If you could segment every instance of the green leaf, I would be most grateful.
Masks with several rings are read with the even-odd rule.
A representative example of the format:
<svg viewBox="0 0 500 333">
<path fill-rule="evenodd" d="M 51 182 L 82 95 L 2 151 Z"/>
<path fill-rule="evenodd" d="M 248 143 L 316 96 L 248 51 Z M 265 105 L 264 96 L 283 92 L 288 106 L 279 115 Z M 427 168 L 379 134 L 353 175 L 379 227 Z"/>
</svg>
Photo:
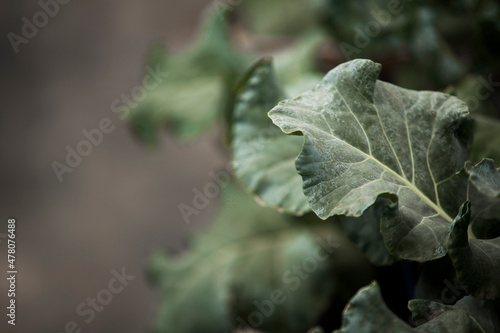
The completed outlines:
<svg viewBox="0 0 500 333">
<path fill-rule="evenodd" d="M 318 66 L 318 51 L 319 47 L 330 42 L 329 38 L 326 37 L 322 31 L 313 30 L 304 33 L 295 41 L 293 45 L 284 50 L 277 52 L 274 56 L 274 64 L 278 81 L 282 84 L 287 94 L 291 96 L 295 96 L 305 90 L 313 88 L 325 73 L 319 71 Z"/>
<path fill-rule="evenodd" d="M 500 326 L 500 316 L 499 318 L 500 308 L 498 302 L 486 301 L 477 300 L 470 296 L 466 296 L 453 305 L 448 305 L 438 302 L 419 299 L 409 301 L 409 308 L 412 312 L 412 320 L 414 324 L 421 325 L 430 321 L 448 311 L 461 310 L 465 310 L 471 321 L 471 326 L 470 333 L 475 333 L 496 332 Z"/>
<path fill-rule="evenodd" d="M 364 252 L 371 263 L 377 266 L 386 266 L 394 264 L 397 260 L 394 256 L 391 255 L 385 245 L 380 229 L 380 219 L 384 212 L 388 199 L 379 198 L 376 203 L 367 209 L 362 216 L 358 217 L 339 216 L 344 231 L 351 241 L 353 242 Z"/>
<path fill-rule="evenodd" d="M 373 282 L 372 284 L 360 290 L 351 300 L 344 311 L 342 328 L 333 332 L 340 333 L 370 333 L 374 332 L 395 333 L 410 333 L 415 332 L 430 333 L 457 332 L 470 333 L 472 326 L 471 319 L 464 310 L 452 310 L 445 312 L 440 316 L 416 328 L 412 328 L 390 311 L 384 302 L 377 283 Z"/>
<path fill-rule="evenodd" d="M 314 65 L 313 54 L 319 42 L 325 40 L 322 33 L 306 33 L 295 45 L 277 54 L 273 61 L 270 57 L 263 58 L 252 65 L 239 83 L 235 100 L 232 129 L 233 143 L 233 151 L 236 175 L 246 188 L 259 197 L 263 203 L 299 216 L 311 210 L 302 190 L 302 181 L 295 169 L 294 161 L 299 154 L 303 143 L 303 138 L 285 136 L 280 129 L 274 125 L 266 113 L 286 96 L 279 82 L 283 82 L 287 91 L 292 93 L 313 87 L 321 76 Z"/>
<path fill-rule="evenodd" d="M 168 77 L 164 78 L 159 86 L 147 90 L 144 98 L 138 101 L 138 105 L 133 109 L 129 116 L 129 120 L 133 128 L 146 143 L 156 143 L 159 128 L 169 125 L 180 139 L 189 139 L 201 134 L 217 119 L 222 116 L 226 108 L 231 107 L 231 96 L 230 92 L 236 78 L 249 62 L 247 57 L 237 54 L 231 47 L 228 34 L 228 27 L 224 17 L 225 12 L 212 11 L 208 13 L 199 37 L 187 50 L 176 55 L 168 56 L 155 50 L 149 67 L 153 69 L 160 69 L 164 72 L 168 72 Z"/>
<path fill-rule="evenodd" d="M 458 283 L 455 270 L 449 256 L 444 256 L 444 257 L 436 260 L 425 262 L 419 270 L 419 276 L 415 288 L 414 298 L 418 299 L 435 300 L 447 304 L 453 304 L 458 300 L 462 298 L 466 295 L 465 289 Z"/>
<path fill-rule="evenodd" d="M 359 57 L 371 57 L 381 54 L 390 54 L 396 49 L 400 48 L 405 45 L 406 31 L 411 20 L 414 4 L 407 3 L 403 12 L 401 6 L 396 6 L 395 10 L 400 12 L 396 15 L 393 15 L 387 11 L 388 2 L 383 0 L 338 1 L 332 0 L 324 1 L 324 5 L 321 12 L 324 22 L 329 30 L 337 40 L 347 59 Z"/>
<path fill-rule="evenodd" d="M 440 93 L 408 90 L 377 80 L 381 65 L 368 60 L 357 59 L 340 65 L 326 75 L 320 85 L 292 100 L 283 101 L 268 113 L 271 118 L 286 134 L 301 132 L 305 135 L 305 144 L 302 152 L 296 161 L 296 167 L 304 182 L 304 191 L 314 212 L 323 219 L 333 215 L 359 216 L 380 197 L 390 198 L 394 203 L 387 215 L 381 222 L 381 230 L 388 248 L 396 257 L 422 261 L 442 257 L 445 253 L 444 242 L 453 216 L 465 198 L 465 180 L 455 174 L 462 169 L 467 156 L 470 139 L 471 124 L 465 103 L 452 96 Z"/>
<path fill-rule="evenodd" d="M 279 35 L 294 35 L 299 34 L 316 24 L 316 16 L 313 9 L 320 0 L 276 0 L 272 1 L 260 0 L 254 0 L 250 1 L 240 1 L 243 15 L 246 19 L 245 21 L 248 25 L 252 33 L 268 36 Z"/>
<path fill-rule="evenodd" d="M 473 163 L 479 163 L 484 158 L 490 158 L 496 161 L 498 166 L 500 166 L 500 121 L 496 119 L 477 115 L 474 118 L 474 140 L 471 149 L 471 154 L 470 158 Z"/>
<path fill-rule="evenodd" d="M 491 197 L 500 197 L 500 168 L 495 169 L 495 164 L 494 160 L 490 159 L 483 159 L 481 162 L 474 166 L 471 162 L 467 161 L 464 168 L 464 172 L 469 176 L 469 182 L 481 193 L 486 196 Z"/>
<path fill-rule="evenodd" d="M 471 226 L 469 232 L 474 238 L 485 239 L 500 237 L 500 171 L 496 169 L 494 161 L 490 159 L 484 159 L 475 166 L 467 161 L 464 167 L 460 174 L 468 179 L 468 190 L 467 197 L 471 204 Z"/>
<path fill-rule="evenodd" d="M 279 128 L 275 126 L 267 116 L 268 111 L 286 96 L 277 82 L 273 69 L 272 62 L 269 58 L 263 58 L 252 67 L 245 83 L 237 97 L 234 114 L 233 135 L 234 168 L 235 174 L 244 185 L 265 203 L 296 214 L 301 215 L 310 210 L 307 200 L 302 191 L 302 180 L 295 170 L 294 161 L 302 149 L 303 137 L 289 137 L 283 134 Z"/>
<path fill-rule="evenodd" d="M 303 332 L 314 325 L 331 301 L 346 291 L 353 292 L 372 275 L 370 268 L 360 252 L 332 224 L 323 222 L 312 215 L 299 218 L 279 213 L 272 209 L 260 207 L 251 197 L 233 185 L 228 185 L 223 192 L 223 208 L 210 230 L 194 238 L 189 252 L 181 257 L 159 254 L 153 258 L 152 275 L 161 290 L 163 299 L 156 324 L 156 332 L 229 332 L 247 323 L 260 331 L 273 332 Z M 302 224 L 301 219 L 314 219 Z"/>
<path fill-rule="evenodd" d="M 470 203 L 466 202 L 462 205 L 460 213 L 452 223 L 449 237 L 446 244 L 448 253 L 452 261 L 456 271 L 459 282 L 466 290 L 472 296 L 483 299 L 495 299 L 500 297 L 500 281 L 498 277 L 500 276 L 500 237 L 493 239 L 477 239 L 469 238 L 468 229 L 471 219 Z"/>
<path fill-rule="evenodd" d="M 437 83 L 441 86 L 450 84 L 451 82 L 455 82 L 465 74 L 466 70 L 465 66 L 460 62 L 460 58 L 454 53 L 452 48 L 446 41 L 445 34 L 439 29 L 438 25 L 439 17 L 443 15 L 450 16 L 449 12 L 440 13 L 437 9 L 430 6 L 420 5 L 415 10 L 412 20 L 413 22 L 411 30 L 410 48 L 415 60 L 418 65 L 418 69 L 421 73 L 424 72 L 426 76 L 432 77 L 433 81 Z"/>
<path fill-rule="evenodd" d="M 492 82 L 492 77 L 486 78 L 482 76 L 469 74 L 465 76 L 459 81 L 455 83 L 451 86 L 446 88 L 445 92 L 455 96 L 467 103 L 472 116 L 476 119 L 477 117 L 481 120 L 488 119 L 495 116 L 496 110 L 491 98 L 495 89 L 488 81 Z M 478 135 L 482 134 L 476 131 Z"/>
<path fill-rule="evenodd" d="M 236 100 L 233 129 L 234 173 L 249 191 L 259 197 L 261 202 L 285 211 L 300 215 L 310 210 L 307 200 L 302 190 L 302 179 L 297 173 L 295 167 L 295 160 L 302 148 L 303 138 L 294 136 L 286 136 L 279 128 L 275 126 L 267 116 L 267 111 L 286 97 L 275 77 L 271 60 L 264 58 L 255 64 L 249 71 L 239 91 Z M 385 205 L 381 204 L 367 210 L 363 216 L 355 219 L 347 217 L 341 219 L 347 236 L 363 250 L 371 262 L 376 265 L 389 265 L 395 262 L 395 258 L 389 253 L 380 233 L 380 217 Z M 299 67 L 296 62 L 281 57 L 276 60 L 283 70 L 285 82 L 293 82 L 300 74 L 293 75 L 289 72 L 308 72 Z M 285 68 L 295 68 L 295 70 L 286 72 Z"/>
</svg>

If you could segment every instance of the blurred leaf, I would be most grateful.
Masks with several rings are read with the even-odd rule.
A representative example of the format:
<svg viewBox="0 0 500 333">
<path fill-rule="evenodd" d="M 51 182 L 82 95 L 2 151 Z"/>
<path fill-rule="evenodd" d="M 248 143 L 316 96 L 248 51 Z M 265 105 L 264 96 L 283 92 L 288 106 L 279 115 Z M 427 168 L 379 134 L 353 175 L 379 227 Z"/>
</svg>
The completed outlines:
<svg viewBox="0 0 500 333">
<path fill-rule="evenodd" d="M 500 166 L 500 121 L 495 119 L 476 115 L 474 118 L 474 137 L 473 144 L 471 148 L 471 154 L 470 158 L 473 163 L 478 163 L 484 158 L 490 158 L 496 161 L 498 166 Z"/>
<path fill-rule="evenodd" d="M 178 258 L 159 254 L 154 257 L 152 271 L 154 279 L 161 287 L 163 298 L 156 326 L 156 332 L 228 332 L 240 326 L 249 326 L 267 332 L 302 332 L 313 326 L 338 292 L 353 291 L 371 275 L 362 254 L 343 237 L 331 223 L 326 223 L 311 216 L 316 222 L 310 220 L 305 223 L 291 216 L 280 214 L 274 210 L 258 206 L 251 197 L 230 184 L 223 192 L 223 207 L 215 223 L 209 231 L 193 239 L 191 251 Z M 349 269 L 346 280 L 339 280 L 340 272 Z"/>
<path fill-rule="evenodd" d="M 295 96 L 305 90 L 313 88 L 320 80 L 324 74 L 318 70 L 316 58 L 319 46 L 330 40 L 320 31 L 308 31 L 299 36 L 294 44 L 287 48 L 274 54 L 274 64 L 276 71 L 278 82 L 282 84 L 287 94 L 291 96 Z"/>
<path fill-rule="evenodd" d="M 326 26 L 332 34 L 337 40 L 347 60 L 365 57 L 370 58 L 382 54 L 389 54 L 405 44 L 408 27 L 412 19 L 412 15 L 414 5 L 406 3 L 404 7 L 401 5 L 391 7 L 392 14 L 388 9 L 388 2 L 384 0 L 371 0 L 349 1 L 326 0 L 321 12 L 323 16 L 323 20 Z"/>
<path fill-rule="evenodd" d="M 279 128 L 275 126 L 267 116 L 267 112 L 281 100 L 285 98 L 285 94 L 280 87 L 275 77 L 271 59 L 265 58 L 258 62 L 250 69 L 250 73 L 238 95 L 235 110 L 233 129 L 233 146 L 235 166 L 235 174 L 250 191 L 260 197 L 264 203 L 300 215 L 311 210 L 302 191 L 302 180 L 295 170 L 294 161 L 300 152 L 303 141 L 302 137 L 289 137 L 283 134 Z"/>
<path fill-rule="evenodd" d="M 479 39 L 495 59 L 498 59 L 498 52 L 500 52 L 500 4 L 495 0 L 485 0 L 476 2 L 479 4 L 476 14 L 480 33 L 480 37 Z"/>
<path fill-rule="evenodd" d="M 301 88 L 310 88 L 317 82 L 320 75 L 315 69 L 313 63 L 314 46 L 324 37 L 320 34 L 307 34 L 301 40 L 300 47 L 294 46 L 276 55 L 275 62 L 268 58 L 264 58 L 254 64 L 240 82 L 235 101 L 233 125 L 233 148 L 235 168 L 235 174 L 247 189 L 258 196 L 264 203 L 294 214 L 301 215 L 311 210 L 302 191 L 302 180 L 295 170 L 294 161 L 300 152 L 303 142 L 303 138 L 285 136 L 280 129 L 273 124 L 266 113 L 286 96 L 278 81 L 284 82 L 288 90 L 297 90 Z M 276 75 L 272 63 L 276 63 L 277 71 Z"/>
<path fill-rule="evenodd" d="M 471 221 L 471 216 L 470 203 L 466 202 L 462 207 L 460 213 L 451 225 L 451 230 L 447 244 L 447 250 L 455 268 L 460 283 L 466 290 L 472 296 L 483 299 L 495 299 L 500 297 L 500 281 L 498 278 L 500 275 L 500 237 L 493 239 L 477 239 L 469 238 L 468 233 L 468 228 Z"/>
<path fill-rule="evenodd" d="M 285 100 L 268 113 L 271 118 L 286 134 L 301 132 L 305 135 L 305 144 L 302 152 L 296 161 L 297 170 L 304 180 L 304 191 L 314 212 L 323 219 L 333 215 L 359 216 L 380 197 L 390 198 L 395 203 L 382 221 L 381 231 L 389 249 L 396 257 L 422 261 L 439 258 L 445 254 L 444 243 L 452 217 L 465 198 L 465 181 L 455 175 L 464 165 L 470 140 L 470 125 L 466 104 L 454 97 L 440 93 L 410 91 L 376 80 L 381 66 L 368 60 L 354 60 L 337 67 L 325 76 L 320 85 L 292 100 Z"/>
<path fill-rule="evenodd" d="M 366 0 L 351 1 L 325 0 L 322 12 L 325 25 L 338 42 L 347 60 L 358 58 L 373 59 L 382 62 L 386 61 L 391 68 L 385 71 L 384 79 L 402 86 L 417 89 L 440 89 L 450 84 L 455 84 L 468 73 L 498 73 L 500 66 L 497 55 L 499 50 L 500 6 L 496 0 L 472 1 L 400 1 Z"/>
<path fill-rule="evenodd" d="M 320 0 L 276 0 L 272 1 L 262 0 L 242 0 L 233 2 L 240 3 L 243 15 L 253 33 L 261 35 L 291 35 L 300 34 L 307 30 L 317 22 L 316 13 L 314 9 L 318 6 Z"/>
<path fill-rule="evenodd" d="M 413 56 L 418 64 L 418 70 L 423 71 L 435 82 L 440 86 L 445 86 L 460 79 L 466 72 L 464 67 L 451 48 L 441 35 L 436 22 L 441 18 L 436 11 L 436 8 L 429 6 L 421 5 L 414 11 L 412 30 L 409 45 Z"/>
<path fill-rule="evenodd" d="M 312 328 L 308 331 L 306 332 L 309 333 L 324 333 L 324 332 L 321 327 L 316 327 Z"/>
<path fill-rule="evenodd" d="M 479 75 L 467 75 L 455 84 L 447 88 L 445 92 L 449 93 L 457 97 L 467 103 L 469 110 L 474 118 L 486 116 L 490 117 L 495 115 L 496 111 L 491 101 L 491 97 L 494 91 L 494 87 L 489 83 L 487 79 Z"/>
<path fill-rule="evenodd" d="M 344 311 L 342 328 L 333 332 L 336 333 L 371 333 L 375 332 L 394 333 L 410 333 L 414 332 L 431 333 L 445 333 L 443 332 L 456 333 L 461 332 L 466 333 L 470 333 L 473 326 L 472 321 L 465 310 L 451 310 L 416 328 L 411 328 L 408 324 L 404 322 L 388 309 L 382 298 L 378 284 L 374 281 L 372 284 L 360 290 L 351 300 Z"/>
<path fill-rule="evenodd" d="M 235 53 L 230 44 L 228 33 L 228 26 L 224 18 L 224 13 L 219 9 L 209 12 L 198 39 L 184 52 L 171 56 L 159 54 L 159 50 L 154 50 L 151 66 L 169 74 L 158 87 L 148 91 L 144 99 L 140 100 L 137 107 L 130 114 L 129 120 L 133 128 L 144 141 L 152 144 L 156 141 L 158 129 L 168 124 L 180 138 L 187 139 L 197 136 L 207 129 L 218 117 L 222 116 L 226 107 L 232 107 L 230 92 L 235 79 L 239 74 L 249 63 L 249 57 Z"/>
</svg>

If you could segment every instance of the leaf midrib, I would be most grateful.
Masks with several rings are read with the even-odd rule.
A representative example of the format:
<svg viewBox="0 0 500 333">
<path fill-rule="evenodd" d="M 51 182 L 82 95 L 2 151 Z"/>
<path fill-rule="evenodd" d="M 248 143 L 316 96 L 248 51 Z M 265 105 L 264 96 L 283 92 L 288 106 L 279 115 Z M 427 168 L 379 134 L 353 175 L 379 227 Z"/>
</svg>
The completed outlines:
<svg viewBox="0 0 500 333">
<path fill-rule="evenodd" d="M 443 209 L 441 206 L 435 203 L 429 198 L 417 187 L 407 179 L 403 177 L 390 168 L 385 165 L 373 156 L 360 151 L 362 153 L 369 158 L 370 158 L 376 163 L 383 168 L 383 170 L 388 172 L 404 183 L 406 187 L 413 191 L 438 213 L 441 216 L 451 223 L 453 220 Z M 352 145 L 348 144 L 355 149 Z"/>
<path fill-rule="evenodd" d="M 443 209 L 441 206 L 435 203 L 422 192 L 419 188 L 412 184 L 409 180 L 395 172 L 395 171 L 379 161 L 379 160 L 372 155 L 366 153 L 360 149 L 354 146 L 350 143 L 334 136 L 332 133 L 329 133 L 319 127 L 315 126 L 315 130 L 316 129 L 322 132 L 335 139 L 345 143 L 353 149 L 359 152 L 363 155 L 368 159 L 370 159 L 380 166 L 384 170 L 386 171 L 405 184 L 405 186 L 411 190 L 415 193 L 421 198 L 441 216 L 451 223 L 453 220 Z M 289 134 L 293 132 L 293 130 L 286 133 Z M 304 130 L 299 130 L 303 133 L 304 133 Z"/>
<path fill-rule="evenodd" d="M 426 163 L 434 186 L 437 203 L 435 203 L 429 198 L 418 188 L 414 184 L 414 180 L 410 182 L 407 178 L 395 173 L 393 169 L 389 168 L 385 168 L 398 178 L 408 185 L 407 187 L 413 191 L 434 209 L 435 209 L 438 214 L 444 217 L 450 224 L 453 220 L 443 209 L 440 203 L 436 182 L 431 168 L 429 164 L 429 160 L 428 156 L 434 135 L 434 129 L 432 135 L 426 154 Z M 390 147 L 402 174 L 404 174 L 399 158 L 393 148 L 392 144 L 387 135 L 384 126 L 383 126 L 378 108 L 375 104 L 370 102 L 361 92 L 358 86 L 354 85 L 364 99 L 373 106 L 376 112 L 379 123 L 385 138 Z M 407 115 L 404 111 L 406 132 L 409 140 L 409 147 L 411 152 L 412 172 L 412 179 L 414 179 L 414 163 L 412 148 L 407 120 Z M 358 120 L 347 101 L 345 100 L 337 86 L 335 88 L 346 104 L 346 105 L 353 116 Z M 357 121 L 365 134 L 369 147 L 372 147 L 363 126 Z M 370 149 L 370 154 L 376 162 L 384 168 L 384 164 L 379 162 L 372 154 Z M 434 121 L 433 128 L 435 127 L 436 118 Z M 353 146 L 349 144 L 349 146 Z"/>
</svg>

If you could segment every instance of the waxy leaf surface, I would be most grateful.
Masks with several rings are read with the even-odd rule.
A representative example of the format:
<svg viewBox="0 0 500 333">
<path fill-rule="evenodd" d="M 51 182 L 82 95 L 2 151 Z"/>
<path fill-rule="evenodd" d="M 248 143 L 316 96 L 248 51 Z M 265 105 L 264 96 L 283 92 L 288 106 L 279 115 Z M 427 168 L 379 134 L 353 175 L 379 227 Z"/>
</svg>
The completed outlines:
<svg viewBox="0 0 500 333">
<path fill-rule="evenodd" d="M 285 95 L 275 77 L 271 59 L 260 59 L 249 71 L 237 94 L 235 106 L 233 129 L 233 146 L 235 174 L 247 189 L 258 197 L 264 204 L 299 215 L 311 210 L 302 189 L 302 180 L 295 168 L 295 160 L 302 149 L 303 137 L 287 136 L 277 127 L 273 124 L 267 115 L 268 111 L 280 101 L 285 99 Z M 389 265 L 395 262 L 395 258 L 387 250 L 380 231 L 380 217 L 384 209 L 385 204 L 381 203 L 371 207 L 360 217 L 339 217 L 349 238 L 363 250 L 371 262 L 377 265 Z M 295 72 L 309 72 L 306 67 Z M 297 80 L 289 79 L 286 82 L 292 82 Z M 278 65 L 284 62 L 278 60 Z"/>
<path fill-rule="evenodd" d="M 382 219 L 381 230 L 390 252 L 401 258 L 424 261 L 441 257 L 445 254 L 444 242 L 451 222 L 466 196 L 465 180 L 455 175 L 463 166 L 468 153 L 472 130 L 466 104 L 455 97 L 442 93 L 408 90 L 377 80 L 381 66 L 369 60 L 358 59 L 340 65 L 328 73 L 319 85 L 291 100 L 284 100 L 268 113 L 274 123 L 288 134 L 300 132 L 305 135 L 305 144 L 302 152 L 296 161 L 296 167 L 304 182 L 304 191 L 314 212 L 323 219 L 333 215 L 359 216 L 380 197 L 390 198 L 394 203 L 386 217 Z"/>
</svg>

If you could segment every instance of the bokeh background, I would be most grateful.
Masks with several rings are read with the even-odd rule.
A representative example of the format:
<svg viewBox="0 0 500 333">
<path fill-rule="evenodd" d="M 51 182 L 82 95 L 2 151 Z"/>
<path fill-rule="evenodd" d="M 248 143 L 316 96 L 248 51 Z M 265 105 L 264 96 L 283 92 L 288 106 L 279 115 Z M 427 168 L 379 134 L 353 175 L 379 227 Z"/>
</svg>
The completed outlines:
<svg viewBox="0 0 500 333">
<path fill-rule="evenodd" d="M 237 7 L 243 0 L 137 1 L 71 1 L 59 7 L 58 13 L 25 44 L 19 45 L 19 54 L 14 51 L 8 37 L 9 33 L 21 34 L 24 19 L 31 21 L 40 8 L 38 1 L 6 1 L 0 7 L 2 38 L 0 42 L 0 94 L 3 107 L 0 112 L 0 309 L 7 307 L 7 264 L 5 235 L 8 217 L 17 219 L 17 318 L 15 327 L 6 324 L 5 309 L 0 312 L 0 332 L 64 332 L 69 322 L 74 322 L 82 332 L 149 332 L 159 304 L 159 295 L 147 278 L 148 258 L 158 248 L 176 252 L 182 251 L 190 234 L 205 227 L 217 210 L 218 198 L 213 201 L 187 224 L 179 211 L 179 204 L 192 202 L 195 190 L 212 181 L 210 173 L 226 168 L 229 157 L 224 145 L 221 128 L 214 127 L 201 137 L 188 142 L 181 142 L 164 130 L 155 148 L 142 144 L 128 125 L 112 109 L 112 103 L 143 83 L 149 48 L 159 43 L 173 53 L 182 50 L 194 39 L 203 11 L 225 2 Z M 459 96 L 477 98 L 478 74 L 500 83 L 498 60 L 498 19 L 481 12 L 482 29 L 470 29 L 468 11 L 461 12 L 462 1 L 450 8 L 451 1 L 441 1 L 435 7 L 442 25 L 425 21 L 427 11 L 411 10 L 394 18 L 387 32 L 378 35 L 360 55 L 382 63 L 381 79 L 409 88 L 441 90 L 460 82 L 451 91 Z M 323 22 L 340 41 L 356 41 L 357 28 L 369 26 L 363 21 L 372 19 L 363 1 L 350 2 L 330 1 L 332 12 L 321 11 Z M 68 146 L 74 149 L 85 137 L 81 132 L 95 130 L 103 119 L 109 119 L 114 127 L 82 162 L 59 182 L 52 167 L 53 162 L 65 163 Z M 113 270 L 135 277 L 89 324 L 76 312 L 78 306 L 108 287 Z M 233 35 L 244 53 L 257 57 L 291 44 L 291 36 L 261 36 L 253 40 L 235 23 Z M 315 70 L 326 71 L 345 60 L 336 43 L 323 43 L 314 51 Z M 285 25 L 292 35 L 307 26 L 310 17 L 292 5 L 281 8 L 278 3 L 261 1 L 288 19 Z M 266 31 L 266 22 L 276 22 L 272 9 L 260 12 L 253 28 Z M 500 90 L 489 87 L 489 110 L 499 116 Z M 387 270 L 384 277 L 387 286 L 396 294 L 399 275 Z M 399 298 L 389 295 L 406 308 L 406 296 L 398 293 Z M 436 43 L 427 43 L 430 37 L 428 28 L 433 28 Z M 441 14 L 455 24 L 450 29 Z M 237 9 L 233 20 L 240 24 Z M 476 45 L 486 47 L 479 52 Z"/>
<path fill-rule="evenodd" d="M 15 54 L 7 37 L 8 32 L 21 33 L 23 15 L 29 18 L 40 9 L 36 1 L 3 1 L 0 10 L 2 37 L 0 45 L 0 90 L 2 105 L 0 120 L 1 169 L 0 174 L 0 233 L 6 233 L 8 217 L 17 218 L 17 318 L 15 327 L 6 324 L 5 310 L 1 311 L 0 332 L 63 332 L 67 322 L 75 321 L 83 332 L 148 332 L 159 300 L 146 275 L 148 255 L 157 247 L 179 251 L 184 245 L 187 234 L 204 226 L 216 210 L 216 199 L 187 225 L 178 210 L 179 203 L 192 201 L 193 189 L 210 181 L 209 173 L 224 166 L 225 155 L 217 148 L 216 130 L 192 142 L 180 143 L 164 134 L 156 148 L 147 148 L 136 139 L 127 125 L 110 108 L 111 102 L 142 82 L 148 48 L 154 43 L 163 43 L 172 51 L 180 50 L 193 38 L 201 12 L 210 4 L 209 0 L 171 1 L 142 0 L 72 1 L 60 7 L 59 12 L 28 43 L 19 46 L 19 53 Z M 65 174 L 63 183 L 59 182 L 51 167 L 53 161 L 64 163 L 67 145 L 74 148 L 83 138 L 82 131 L 95 129 L 103 118 L 110 118 L 116 127 L 71 174 Z M 124 267 L 127 273 L 137 277 L 88 324 L 76 312 L 77 306 L 107 287 L 113 269 L 119 271 Z M 6 283 L 6 238 L 0 238 L 0 303 L 2 310 L 7 306 Z"/>
</svg>

